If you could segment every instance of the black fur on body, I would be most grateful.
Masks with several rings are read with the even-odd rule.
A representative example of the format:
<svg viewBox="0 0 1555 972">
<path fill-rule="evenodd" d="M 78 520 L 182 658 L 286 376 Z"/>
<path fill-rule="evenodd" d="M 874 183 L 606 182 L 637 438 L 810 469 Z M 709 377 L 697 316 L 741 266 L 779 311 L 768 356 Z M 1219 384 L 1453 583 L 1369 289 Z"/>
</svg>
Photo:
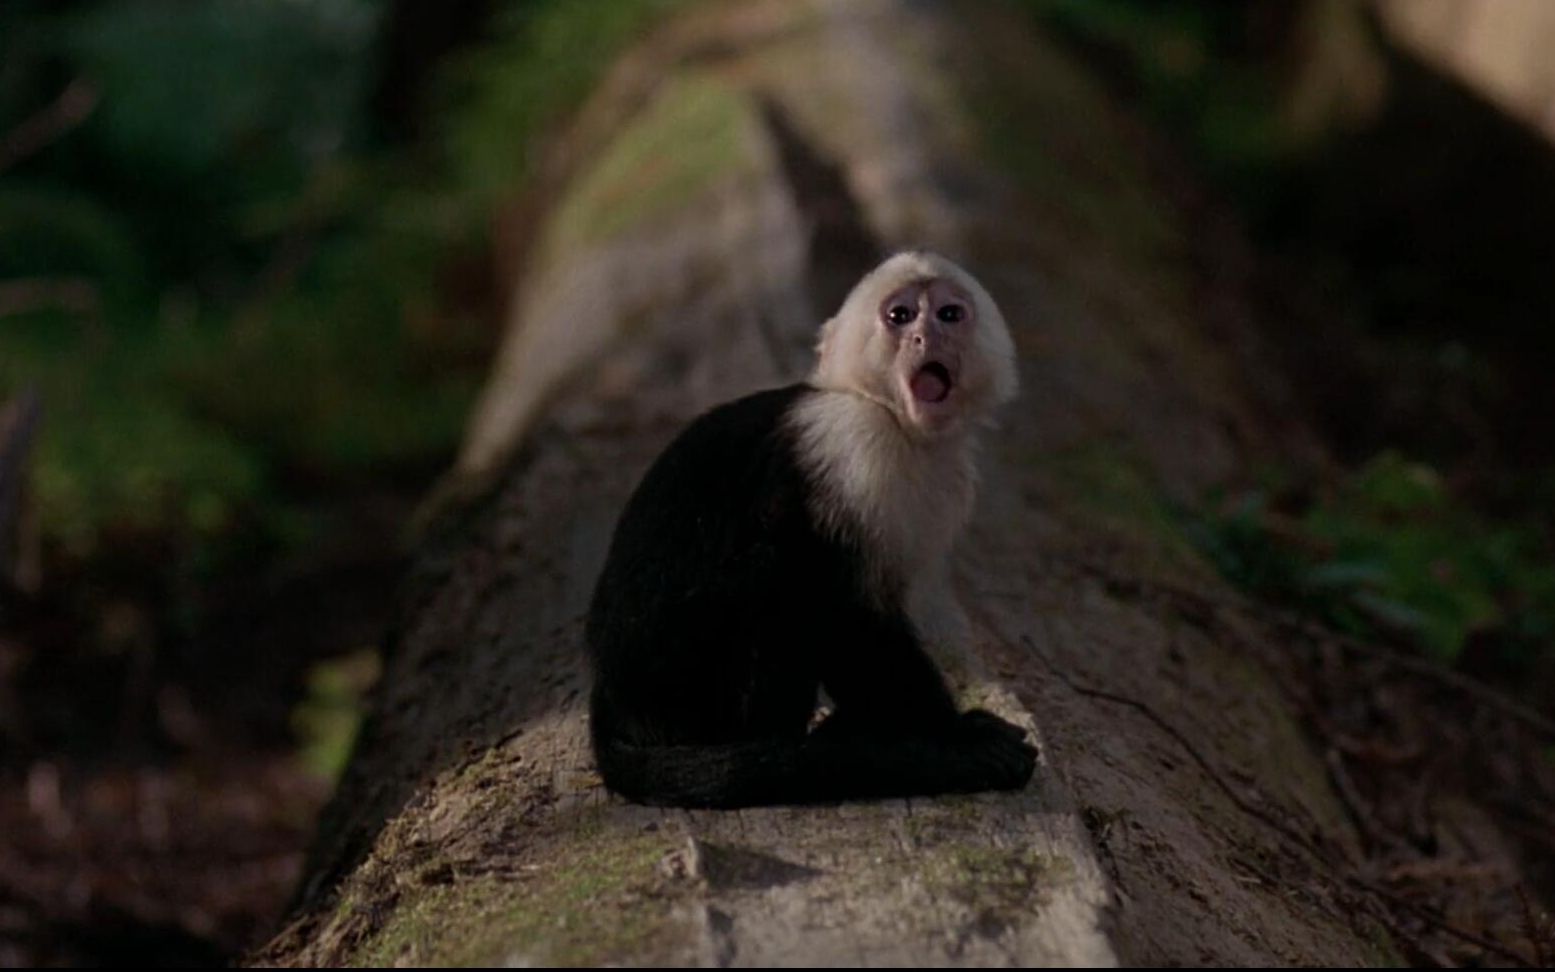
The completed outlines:
<svg viewBox="0 0 1555 972">
<path fill-rule="evenodd" d="M 1032 774 L 1035 755 L 1020 729 L 982 710 L 959 713 L 937 667 L 925 653 L 904 608 L 905 585 L 878 583 L 860 531 L 817 522 L 816 484 L 801 465 L 791 413 L 808 396 L 835 394 L 802 384 L 759 393 L 716 408 L 689 425 L 649 470 L 622 514 L 589 613 L 586 637 L 593 661 L 592 741 L 600 770 L 609 788 L 635 801 L 670 805 L 726 807 L 1020 788 Z M 835 704 L 835 713 L 809 732 L 822 686 Z"/>
</svg>

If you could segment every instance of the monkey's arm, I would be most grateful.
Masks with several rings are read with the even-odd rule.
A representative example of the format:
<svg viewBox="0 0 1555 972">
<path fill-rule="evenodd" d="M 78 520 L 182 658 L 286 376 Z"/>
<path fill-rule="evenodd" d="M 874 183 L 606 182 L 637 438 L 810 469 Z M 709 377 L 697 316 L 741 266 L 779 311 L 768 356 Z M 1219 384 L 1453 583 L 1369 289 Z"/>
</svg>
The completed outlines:
<svg viewBox="0 0 1555 972">
<path fill-rule="evenodd" d="M 838 631 L 845 636 L 823 659 L 822 680 L 838 709 L 810 735 L 810 744 L 818 753 L 832 747 L 828 759 L 851 765 L 849 779 L 862 795 L 896 795 L 1020 788 L 1028 781 L 1034 769 L 1036 752 L 1025 740 L 1025 731 L 982 709 L 959 713 L 940 672 L 921 646 L 908 620 L 860 607 L 843 613 Z"/>
<path fill-rule="evenodd" d="M 827 619 L 824 643 L 820 646 L 819 665 L 822 684 L 837 706 L 838 715 L 861 732 L 900 735 L 904 730 L 919 734 L 939 734 L 956 721 L 958 715 L 955 703 L 938 668 L 924 651 L 905 616 L 892 616 L 863 605 L 834 605 Z"/>
</svg>

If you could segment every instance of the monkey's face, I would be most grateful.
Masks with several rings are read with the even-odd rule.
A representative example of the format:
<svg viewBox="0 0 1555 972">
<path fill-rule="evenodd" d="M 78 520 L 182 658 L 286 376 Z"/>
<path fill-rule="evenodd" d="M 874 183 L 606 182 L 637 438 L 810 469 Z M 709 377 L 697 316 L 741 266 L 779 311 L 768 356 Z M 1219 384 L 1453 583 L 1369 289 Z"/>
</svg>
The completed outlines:
<svg viewBox="0 0 1555 972">
<path fill-rule="evenodd" d="M 938 437 L 991 416 L 996 407 L 1014 396 L 1016 383 L 1012 344 L 999 309 L 977 281 L 950 261 L 931 253 L 911 252 L 892 257 L 864 279 L 845 302 L 842 310 L 823 328 L 818 365 L 813 379 L 818 386 L 854 391 L 889 407 L 904 427 L 926 437 Z"/>
<path fill-rule="evenodd" d="M 963 361 L 970 350 L 971 337 L 979 323 L 974 299 L 948 279 L 932 278 L 912 281 L 888 294 L 878 307 L 877 322 L 883 333 L 883 345 L 891 360 L 887 370 L 893 398 L 899 403 L 901 414 L 917 429 L 930 434 L 942 433 L 957 424 L 963 416 L 966 394 Z"/>
</svg>

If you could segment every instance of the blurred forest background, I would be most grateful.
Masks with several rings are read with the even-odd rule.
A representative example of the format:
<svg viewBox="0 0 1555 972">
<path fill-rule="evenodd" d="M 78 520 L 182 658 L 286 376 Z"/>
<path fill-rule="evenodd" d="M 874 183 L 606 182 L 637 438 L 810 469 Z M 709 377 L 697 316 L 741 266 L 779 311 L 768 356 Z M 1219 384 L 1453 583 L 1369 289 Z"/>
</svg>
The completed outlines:
<svg viewBox="0 0 1555 972">
<path fill-rule="evenodd" d="M 521 230 L 542 202 L 530 189 L 544 146 L 615 52 L 682 0 L 6 0 L 0 25 L 0 964 L 229 961 L 268 929 L 288 897 L 317 812 L 346 756 L 393 617 L 393 588 L 416 505 L 452 457 L 522 261 Z M 1241 487 L 1166 511 L 1175 527 L 1241 588 L 1313 613 L 1345 632 L 1410 648 L 1549 712 L 1555 683 L 1555 61 L 1527 54 L 1555 44 L 1555 21 L 1540 2 L 1503 4 L 1522 24 L 1487 41 L 1486 4 L 1352 0 L 1236 3 L 1136 0 L 1019 0 L 1089 58 L 1153 126 L 1183 181 L 1181 203 L 1229 241 L 1219 272 L 1250 278 L 1290 398 L 1338 462 L 1272 466 Z"/>
</svg>

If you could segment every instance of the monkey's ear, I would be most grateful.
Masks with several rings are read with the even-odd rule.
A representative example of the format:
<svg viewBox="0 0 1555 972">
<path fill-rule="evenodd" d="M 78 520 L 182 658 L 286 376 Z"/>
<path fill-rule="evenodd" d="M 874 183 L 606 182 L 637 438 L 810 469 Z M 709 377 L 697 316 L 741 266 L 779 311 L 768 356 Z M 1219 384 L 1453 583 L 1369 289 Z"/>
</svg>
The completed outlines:
<svg viewBox="0 0 1555 972">
<path fill-rule="evenodd" d="M 835 334 L 838 328 L 838 317 L 833 317 L 825 322 L 820 329 L 815 349 L 818 362 L 825 360 L 835 340 Z"/>
</svg>

